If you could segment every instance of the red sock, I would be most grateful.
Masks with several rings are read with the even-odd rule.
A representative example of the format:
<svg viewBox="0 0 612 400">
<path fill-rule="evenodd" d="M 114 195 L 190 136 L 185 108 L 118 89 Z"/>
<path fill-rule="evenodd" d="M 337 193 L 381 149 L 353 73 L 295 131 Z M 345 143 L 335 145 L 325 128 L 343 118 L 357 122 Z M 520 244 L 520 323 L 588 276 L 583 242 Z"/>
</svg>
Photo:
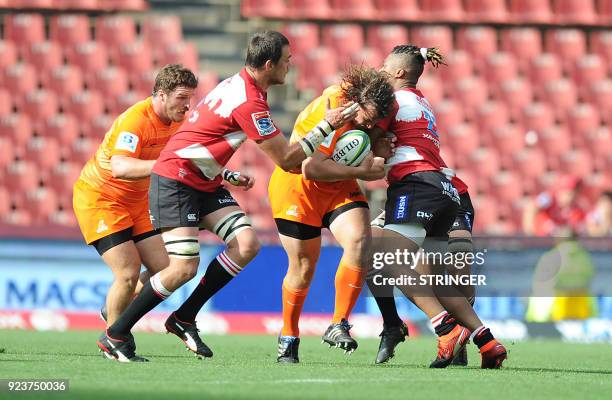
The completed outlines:
<svg viewBox="0 0 612 400">
<path fill-rule="evenodd" d="M 300 289 L 289 289 L 283 281 L 282 290 L 282 299 L 283 305 L 282 309 L 283 321 L 283 327 L 281 331 L 281 336 L 290 336 L 299 337 L 299 320 L 305 299 L 308 292 L 308 288 Z"/>
<path fill-rule="evenodd" d="M 353 266 L 346 264 L 341 259 L 335 278 L 335 288 L 336 292 L 335 299 L 335 308 L 332 323 L 338 323 L 343 319 L 347 319 L 351 312 L 359 296 L 363 285 L 364 275 L 365 275 L 363 269 L 357 266 Z"/>
</svg>

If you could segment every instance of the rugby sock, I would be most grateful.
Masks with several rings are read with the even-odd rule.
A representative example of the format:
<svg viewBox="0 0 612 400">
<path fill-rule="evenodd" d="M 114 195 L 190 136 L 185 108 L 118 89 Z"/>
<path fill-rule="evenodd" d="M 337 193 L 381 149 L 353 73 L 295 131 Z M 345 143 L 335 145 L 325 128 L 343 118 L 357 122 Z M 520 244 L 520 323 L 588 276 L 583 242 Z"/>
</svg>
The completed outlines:
<svg viewBox="0 0 612 400">
<path fill-rule="evenodd" d="M 401 325 L 402 321 L 398 314 L 396 305 L 394 297 L 375 297 L 376 303 L 381 313 L 385 327 L 396 327 Z"/>
<path fill-rule="evenodd" d="M 283 306 L 282 304 L 283 327 L 281 331 L 281 336 L 288 336 L 299 337 L 299 320 L 305 299 L 307 295 L 309 288 L 297 289 L 288 288 L 283 281 L 282 290 L 282 298 Z"/>
<path fill-rule="evenodd" d="M 489 329 L 483 326 L 480 326 L 474 330 L 470 337 L 470 341 L 471 340 L 480 348 L 481 348 L 494 339 L 494 338 Z"/>
<path fill-rule="evenodd" d="M 175 316 L 179 319 L 185 321 L 194 321 L 197 314 L 208 300 L 235 277 L 244 268 L 239 266 L 228 257 L 225 251 L 217 256 L 208 266 L 204 275 L 197 286 L 189 297 L 175 312 Z"/>
<path fill-rule="evenodd" d="M 444 311 L 439 314 L 435 316 L 430 320 L 435 332 L 439 336 L 443 336 L 450 332 L 457 324 L 456 320 L 446 311 Z"/>
<path fill-rule="evenodd" d="M 363 279 L 365 275 L 365 271 L 361 268 L 357 266 L 352 266 L 348 265 L 341 260 L 335 278 L 335 288 L 336 292 L 335 299 L 335 306 L 332 323 L 340 323 L 342 319 L 347 319 L 355 304 L 361 291 L 363 284 Z"/>
<path fill-rule="evenodd" d="M 173 293 L 166 289 L 161 282 L 159 273 L 151 278 L 143 287 L 140 293 L 119 317 L 114 324 L 109 327 L 107 331 L 110 337 L 122 338 L 127 336 L 134 325 L 146 314 L 171 295 Z"/>
</svg>

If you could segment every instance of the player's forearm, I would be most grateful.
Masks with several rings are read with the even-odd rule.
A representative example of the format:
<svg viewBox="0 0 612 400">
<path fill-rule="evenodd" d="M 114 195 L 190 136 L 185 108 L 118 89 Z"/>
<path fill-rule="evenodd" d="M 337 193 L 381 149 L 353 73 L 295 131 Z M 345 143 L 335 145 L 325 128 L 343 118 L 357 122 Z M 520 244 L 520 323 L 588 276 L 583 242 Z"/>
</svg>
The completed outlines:
<svg viewBox="0 0 612 400">
<path fill-rule="evenodd" d="M 155 160 L 144 160 L 123 156 L 113 156 L 111 159 L 111 170 L 113 177 L 121 179 L 131 180 L 140 179 L 150 176 Z"/>
<path fill-rule="evenodd" d="M 323 181 L 333 181 L 353 179 L 359 178 L 360 170 L 358 167 L 350 167 L 337 163 L 330 159 L 320 160 L 316 160 L 312 158 L 308 158 L 302 165 L 302 172 L 305 179 Z"/>
</svg>

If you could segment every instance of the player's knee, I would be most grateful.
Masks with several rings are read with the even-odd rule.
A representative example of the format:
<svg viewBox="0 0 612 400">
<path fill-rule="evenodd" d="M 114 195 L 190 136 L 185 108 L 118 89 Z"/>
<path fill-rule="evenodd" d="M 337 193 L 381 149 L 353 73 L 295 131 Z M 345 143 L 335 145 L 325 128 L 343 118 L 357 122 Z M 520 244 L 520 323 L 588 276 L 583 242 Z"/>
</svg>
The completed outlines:
<svg viewBox="0 0 612 400">
<path fill-rule="evenodd" d="M 302 287 L 308 286 L 312 280 L 314 273 L 316 263 L 317 259 L 313 260 L 312 257 L 305 256 L 292 261 L 290 264 L 287 274 L 291 277 L 293 282 L 298 281 Z"/>
<path fill-rule="evenodd" d="M 198 269 L 198 264 L 196 263 L 186 263 L 177 271 L 177 276 L 180 282 L 184 283 L 189 281 L 195 277 L 197 273 Z"/>
<path fill-rule="evenodd" d="M 371 236 L 369 232 L 364 231 L 354 236 L 344 240 L 343 247 L 345 257 L 352 259 L 358 260 L 362 260 L 366 255 L 369 248 L 371 244 Z M 360 264 L 363 261 L 359 261 Z"/>
<path fill-rule="evenodd" d="M 135 289 L 140 276 L 140 272 L 137 265 L 135 268 L 126 269 L 126 270 L 119 273 L 115 274 L 115 281 L 125 288 L 134 290 Z"/>
<path fill-rule="evenodd" d="M 260 250 L 261 245 L 260 244 L 252 229 L 249 229 L 244 231 L 236 237 L 236 240 L 234 240 L 228 244 L 228 251 L 235 259 L 234 261 L 241 265 L 246 265 L 257 255 Z"/>
</svg>

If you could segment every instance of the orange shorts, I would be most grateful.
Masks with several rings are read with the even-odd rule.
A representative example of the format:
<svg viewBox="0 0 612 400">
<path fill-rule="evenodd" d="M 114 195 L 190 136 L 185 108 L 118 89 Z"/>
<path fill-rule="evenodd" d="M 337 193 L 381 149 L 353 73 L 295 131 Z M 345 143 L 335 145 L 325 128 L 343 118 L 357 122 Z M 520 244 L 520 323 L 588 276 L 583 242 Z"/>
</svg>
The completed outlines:
<svg viewBox="0 0 612 400">
<path fill-rule="evenodd" d="M 358 207 L 367 207 L 367 200 L 356 180 L 350 180 L 334 182 L 321 182 L 310 180 L 305 180 L 301 174 L 289 173 L 277 167 L 271 176 L 269 186 L 269 198 L 274 218 L 287 220 L 316 227 L 328 227 L 335 215 L 334 211 L 338 211 Z"/>
<path fill-rule="evenodd" d="M 124 201 L 119 201 L 109 196 L 98 189 L 91 186 L 79 179 L 75 184 L 73 190 L 73 209 L 83 235 L 87 244 L 112 234 L 132 227 L 132 237 L 152 231 L 154 229 L 150 221 L 147 196 L 141 201 L 128 202 Z"/>
</svg>

